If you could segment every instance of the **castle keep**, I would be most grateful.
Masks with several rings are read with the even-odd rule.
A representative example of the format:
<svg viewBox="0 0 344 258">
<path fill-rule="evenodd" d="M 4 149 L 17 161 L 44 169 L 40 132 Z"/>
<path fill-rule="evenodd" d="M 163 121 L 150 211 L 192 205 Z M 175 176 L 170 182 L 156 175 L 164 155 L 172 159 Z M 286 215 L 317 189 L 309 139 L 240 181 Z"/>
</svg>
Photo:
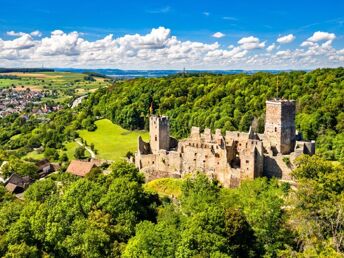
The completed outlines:
<svg viewBox="0 0 344 258">
<path fill-rule="evenodd" d="M 250 128 L 249 132 L 228 131 L 223 135 L 220 129 L 216 129 L 214 134 L 207 127 L 202 133 L 198 127 L 192 127 L 190 137 L 179 141 L 169 135 L 169 121 L 167 116 L 150 116 L 150 139 L 149 143 L 144 142 L 140 136 L 138 140 L 138 150 L 135 154 L 135 164 L 145 175 L 148 180 L 161 177 L 181 177 L 185 174 L 197 171 L 203 172 L 210 177 L 215 178 L 225 186 L 230 187 L 237 187 L 241 180 L 247 178 L 252 179 L 262 176 L 275 177 L 290 181 L 294 158 L 302 154 L 315 154 L 315 141 L 309 142 L 301 141 L 295 130 L 295 101 L 275 99 L 266 102 L 266 117 L 264 134 L 257 134 Z"/>
</svg>

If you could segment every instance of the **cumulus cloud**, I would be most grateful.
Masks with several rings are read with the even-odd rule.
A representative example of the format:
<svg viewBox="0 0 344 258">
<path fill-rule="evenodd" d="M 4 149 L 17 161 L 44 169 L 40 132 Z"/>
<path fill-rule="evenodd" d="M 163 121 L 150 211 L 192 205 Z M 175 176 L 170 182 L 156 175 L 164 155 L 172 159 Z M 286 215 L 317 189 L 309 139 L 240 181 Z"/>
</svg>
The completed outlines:
<svg viewBox="0 0 344 258">
<path fill-rule="evenodd" d="M 331 33 L 318 31 L 316 32 L 309 38 L 308 39 L 307 41 L 314 42 L 316 42 L 326 40 L 331 40 L 331 41 L 335 39 L 336 37 L 337 36 L 333 33 Z"/>
<path fill-rule="evenodd" d="M 317 31 L 318 32 L 314 32 L 314 34 L 306 40 L 302 42 L 300 46 L 303 47 L 308 48 L 308 53 L 315 53 L 319 51 L 318 53 L 322 53 L 327 50 L 332 52 L 332 43 L 336 36 L 334 33 L 332 33 Z M 332 59 L 333 60 L 336 58 Z"/>
<path fill-rule="evenodd" d="M 276 44 L 274 43 L 270 45 L 265 49 L 269 52 L 271 52 L 276 48 Z"/>
<path fill-rule="evenodd" d="M 7 34 L 5 35 L 18 37 L 23 36 L 27 34 L 30 34 L 32 36 L 36 36 L 41 37 L 42 35 L 42 33 L 40 31 L 36 30 L 37 31 L 33 31 L 30 33 L 20 32 L 16 32 L 12 30 L 13 31 L 9 31 L 5 33 Z"/>
<path fill-rule="evenodd" d="M 22 36 L 26 34 L 26 33 L 21 32 L 9 31 L 5 33 L 9 36 Z"/>
<path fill-rule="evenodd" d="M 41 37 L 42 35 L 43 34 L 39 31 L 38 30 L 31 32 L 30 35 L 33 36 Z"/>
<path fill-rule="evenodd" d="M 221 38 L 225 36 L 225 34 L 220 32 L 217 32 L 213 34 L 212 37 L 217 38 Z"/>
<path fill-rule="evenodd" d="M 265 42 L 260 42 L 259 38 L 252 36 L 248 36 L 250 37 L 244 37 L 239 40 L 238 43 L 242 49 L 249 50 L 261 48 L 264 48 L 265 46 Z"/>
<path fill-rule="evenodd" d="M 302 43 L 300 48 L 277 51 L 279 46 L 274 43 L 268 46 L 265 51 L 255 51 L 265 47 L 265 42 L 254 36 L 243 37 L 235 44 L 227 46 L 222 46 L 218 43 L 211 44 L 187 40 L 179 40 L 168 28 L 158 27 L 145 34 L 129 34 L 119 37 L 115 37 L 110 34 L 98 40 L 92 41 L 85 39 L 83 34 L 77 31 L 67 32 L 56 30 L 42 37 L 39 31 L 28 33 L 8 32 L 8 35 L 16 38 L 5 40 L 0 38 L 0 62 L 5 66 L 39 66 L 43 64 L 47 67 L 87 67 L 92 68 L 109 67 L 127 69 L 178 69 L 185 67 L 192 69 L 267 69 L 272 68 L 276 69 L 303 68 L 326 66 L 336 66 L 343 65 L 344 49 L 334 49 L 331 44 L 335 36 L 320 37 L 317 33 Z"/>
<path fill-rule="evenodd" d="M 282 36 L 277 39 L 277 42 L 281 44 L 286 44 L 291 42 L 294 41 L 295 37 L 293 34 L 287 34 L 289 35 Z"/>
</svg>

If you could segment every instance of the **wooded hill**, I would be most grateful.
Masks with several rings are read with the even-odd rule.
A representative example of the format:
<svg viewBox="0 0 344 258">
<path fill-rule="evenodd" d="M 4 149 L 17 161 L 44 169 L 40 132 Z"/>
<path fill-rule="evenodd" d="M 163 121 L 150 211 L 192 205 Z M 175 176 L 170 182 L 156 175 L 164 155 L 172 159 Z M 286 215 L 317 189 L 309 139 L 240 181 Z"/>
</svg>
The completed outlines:
<svg viewBox="0 0 344 258">
<path fill-rule="evenodd" d="M 264 128 L 265 100 L 277 97 L 296 100 L 297 108 L 296 124 L 298 129 L 303 135 L 304 139 L 317 141 L 317 151 L 327 159 L 344 161 L 344 67 L 336 69 L 320 69 L 309 72 L 285 72 L 277 74 L 263 73 L 258 73 L 251 75 L 242 74 L 230 75 L 204 75 L 182 74 L 178 76 L 148 79 L 143 78 L 117 82 L 111 87 L 98 90 L 86 102 L 84 108 L 96 116 L 103 116 L 127 129 L 148 129 L 148 117 L 151 104 L 155 114 L 163 114 L 170 117 L 171 131 L 176 138 L 187 137 L 192 126 L 207 127 L 214 129 L 247 131 L 253 120 L 258 132 L 263 132 Z"/>
</svg>

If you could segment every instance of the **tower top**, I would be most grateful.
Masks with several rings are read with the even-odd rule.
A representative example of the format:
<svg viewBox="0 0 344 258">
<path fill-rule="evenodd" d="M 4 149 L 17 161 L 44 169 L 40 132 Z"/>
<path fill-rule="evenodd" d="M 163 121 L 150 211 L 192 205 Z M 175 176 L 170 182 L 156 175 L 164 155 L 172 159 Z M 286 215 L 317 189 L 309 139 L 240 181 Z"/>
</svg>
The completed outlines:
<svg viewBox="0 0 344 258">
<path fill-rule="evenodd" d="M 295 100 L 289 100 L 281 98 L 276 98 L 272 99 L 268 100 L 267 99 L 266 104 L 275 104 L 290 103 L 295 103 Z"/>
</svg>

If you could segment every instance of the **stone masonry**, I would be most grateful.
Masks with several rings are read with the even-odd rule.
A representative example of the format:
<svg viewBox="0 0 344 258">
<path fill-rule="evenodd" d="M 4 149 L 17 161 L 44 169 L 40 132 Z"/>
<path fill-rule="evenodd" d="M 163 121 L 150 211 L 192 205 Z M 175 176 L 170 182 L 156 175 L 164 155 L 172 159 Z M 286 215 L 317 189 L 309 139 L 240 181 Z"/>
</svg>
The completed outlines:
<svg viewBox="0 0 344 258">
<path fill-rule="evenodd" d="M 220 129 L 216 129 L 214 134 L 207 127 L 202 133 L 198 127 L 192 127 L 190 137 L 179 141 L 170 136 L 168 116 L 150 116 L 150 139 L 149 143 L 144 142 L 140 136 L 138 140 L 138 150 L 135 154 L 135 165 L 145 173 L 147 181 L 161 177 L 183 177 L 183 175 L 199 171 L 210 177 L 215 178 L 226 187 L 237 187 L 242 179 L 252 179 L 262 176 L 275 177 L 285 180 L 291 180 L 291 174 L 294 159 L 301 154 L 315 154 L 315 142 L 298 141 L 301 137 L 295 132 L 295 101 L 276 99 L 266 101 L 266 117 L 264 134 L 257 134 L 250 129 L 248 133 L 244 132 L 228 131 L 223 136 Z"/>
</svg>

